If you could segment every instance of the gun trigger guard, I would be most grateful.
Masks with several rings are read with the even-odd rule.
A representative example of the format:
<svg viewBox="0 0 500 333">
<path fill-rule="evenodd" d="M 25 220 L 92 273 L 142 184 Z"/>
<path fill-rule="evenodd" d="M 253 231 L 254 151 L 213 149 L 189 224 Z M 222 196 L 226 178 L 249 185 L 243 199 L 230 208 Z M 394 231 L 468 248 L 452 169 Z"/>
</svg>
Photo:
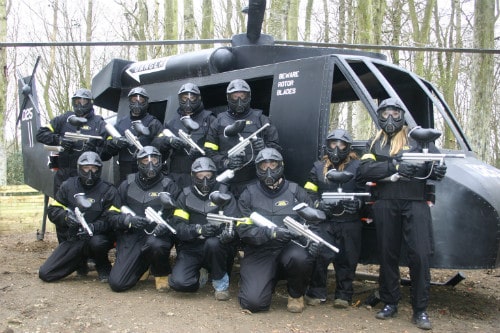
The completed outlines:
<svg viewBox="0 0 500 333">
<path fill-rule="evenodd" d="M 145 229 L 143 229 L 146 234 L 148 235 L 152 235 L 153 233 L 154 232 L 149 232 Z M 154 236 L 156 236 L 155 234 Z"/>
<path fill-rule="evenodd" d="M 300 244 L 298 241 L 294 240 L 291 241 L 300 247 L 305 249 L 306 248 L 309 246 L 310 240 L 308 239 L 305 245 Z"/>
</svg>

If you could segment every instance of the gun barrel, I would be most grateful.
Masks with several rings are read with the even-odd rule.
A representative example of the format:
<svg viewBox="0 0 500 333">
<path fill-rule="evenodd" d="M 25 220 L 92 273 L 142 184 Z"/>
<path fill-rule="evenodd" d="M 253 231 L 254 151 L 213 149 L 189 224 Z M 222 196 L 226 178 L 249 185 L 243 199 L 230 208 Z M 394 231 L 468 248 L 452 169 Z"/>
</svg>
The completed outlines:
<svg viewBox="0 0 500 333">
<path fill-rule="evenodd" d="M 290 230 L 299 235 L 305 236 L 312 241 L 316 243 L 319 243 L 326 246 L 338 254 L 339 249 L 328 242 L 324 240 L 324 239 L 317 235 L 305 226 L 296 221 L 292 217 L 286 216 L 283 221 L 286 227 Z"/>
<path fill-rule="evenodd" d="M 54 152 L 63 152 L 64 150 L 65 149 L 61 146 L 56 146 L 44 145 L 44 150 Z"/>
<path fill-rule="evenodd" d="M 222 182 L 226 182 L 235 177 L 235 171 L 231 169 L 228 169 L 216 177 L 216 181 L 220 183 Z"/>
<path fill-rule="evenodd" d="M 172 234 L 176 234 L 176 230 L 165 221 L 158 212 L 157 212 L 151 207 L 147 207 L 145 210 L 145 214 L 146 218 L 153 222 L 164 225 L 169 229 Z"/>
<path fill-rule="evenodd" d="M 83 228 L 85 229 L 89 236 L 93 236 L 93 233 L 86 221 L 82 213 L 78 207 L 75 207 L 74 212 L 76 216 L 77 219 Z"/>
<path fill-rule="evenodd" d="M 202 155 L 205 155 L 205 151 L 194 142 L 194 140 L 192 140 L 190 136 L 181 129 L 179 129 L 179 135 L 182 140 L 188 144 L 193 148 L 198 150 Z"/>
<path fill-rule="evenodd" d="M 114 138 L 119 138 L 123 136 L 119 133 L 119 132 L 112 124 L 106 123 L 105 128 L 107 132 L 110 136 Z"/>
<path fill-rule="evenodd" d="M 322 195 L 322 199 L 327 200 L 352 200 L 357 197 L 366 197 L 371 196 L 371 194 L 367 192 L 354 193 L 342 192 L 323 192 Z"/>
<path fill-rule="evenodd" d="M 252 212 L 250 216 L 250 218 L 254 224 L 255 224 L 260 227 L 274 228 L 278 226 L 277 225 L 268 219 L 256 212 Z"/>
<path fill-rule="evenodd" d="M 120 207 L 120 209 L 121 213 L 122 213 L 126 215 L 136 216 L 136 213 L 129 207 L 124 205 Z"/>
<path fill-rule="evenodd" d="M 228 156 L 235 156 L 242 152 L 250 143 L 250 140 L 256 137 L 257 133 L 258 134 L 270 125 L 269 123 L 264 124 L 264 125 L 249 136 L 241 141 L 233 147 L 227 152 Z"/>
<path fill-rule="evenodd" d="M 207 215 L 207 221 L 210 223 L 218 224 L 229 223 L 238 222 L 238 221 L 242 222 L 246 219 L 240 218 L 232 217 L 219 214 L 209 213 Z"/>
<path fill-rule="evenodd" d="M 128 129 L 124 132 L 129 143 L 135 146 L 138 150 L 143 149 L 143 147 L 142 145 L 132 132 Z"/>
<path fill-rule="evenodd" d="M 99 136 L 89 135 L 73 132 L 65 132 L 64 137 L 71 140 L 78 141 L 88 141 L 91 139 L 102 140 L 103 138 Z"/>
</svg>

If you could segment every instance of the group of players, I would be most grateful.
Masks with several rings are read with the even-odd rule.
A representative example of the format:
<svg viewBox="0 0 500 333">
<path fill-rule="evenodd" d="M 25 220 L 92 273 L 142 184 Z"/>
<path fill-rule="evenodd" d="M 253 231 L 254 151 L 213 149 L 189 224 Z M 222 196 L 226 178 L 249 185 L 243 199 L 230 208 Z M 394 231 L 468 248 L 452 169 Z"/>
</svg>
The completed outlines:
<svg viewBox="0 0 500 333">
<path fill-rule="evenodd" d="M 79 89 L 72 98 L 73 110 L 51 120 L 49 125 L 39 128 L 37 140 L 47 145 L 62 147 L 54 180 L 54 201 L 48 206 L 48 217 L 56 226 L 59 245 L 39 270 L 39 278 L 48 282 L 59 280 L 75 272 L 80 275 L 88 274 L 88 259 L 93 258 L 100 281 L 108 283 L 113 291 L 124 291 L 131 288 L 149 272 L 154 276 L 157 291 L 194 292 L 211 280 L 216 300 L 230 300 L 229 286 L 234 258 L 240 252 L 239 290 L 238 299 L 243 309 L 253 312 L 269 310 L 274 289 L 278 280 L 287 280 L 288 312 L 303 312 L 305 305 L 321 305 L 327 301 L 327 274 L 330 263 L 334 264 L 336 285 L 333 306 L 346 309 L 352 302 L 354 277 L 361 250 L 361 210 L 365 204 L 360 196 L 338 201 L 321 199 L 324 192 L 336 192 L 340 184 L 345 192 L 364 192 L 366 182 L 377 182 L 375 202 L 372 207 L 380 254 L 380 297 L 386 306 L 375 315 L 380 320 L 397 315 L 397 305 L 401 297 L 399 289 L 399 258 L 402 240 L 407 243 L 412 285 L 413 322 L 421 329 L 430 329 L 431 325 L 426 311 L 430 286 L 431 219 L 425 191 L 426 179 L 441 180 L 446 172 L 446 167 L 424 163 L 418 164 L 401 161 L 401 153 L 421 149 L 408 135 L 409 129 L 404 124 L 404 108 L 400 100 L 392 98 L 382 101 L 378 109 L 380 132 L 369 143 L 361 160 L 352 149 L 352 136 L 343 129 L 335 129 L 325 138 L 324 156 L 313 165 L 307 182 L 302 186 L 284 177 L 284 165 L 277 131 L 263 111 L 251 108 L 251 88 L 243 79 L 230 81 L 227 90 L 227 110 L 216 115 L 204 107 L 199 87 L 189 82 L 179 89 L 179 116 L 164 125 L 149 113 L 149 95 L 143 87 L 132 88 L 128 95 L 130 115 L 118 120 L 114 128 L 121 135 L 109 135 L 105 121 L 94 112 L 90 90 Z M 287 228 L 283 221 L 286 216 L 309 225 L 311 231 L 340 249 L 338 253 Z M 101 179 L 103 162 L 114 156 L 119 164 L 120 180 L 116 186 Z M 306 220 L 297 211 L 298 206 L 311 208 L 325 214 L 322 218 Z M 331 169 L 354 175 L 341 183 L 326 176 Z M 76 140 L 66 137 L 65 133 L 74 131 L 103 139 Z M 175 134 L 185 130 L 186 119 L 192 122 L 188 132 L 195 145 L 190 144 Z M 231 149 L 249 137 L 248 143 L 240 153 L 232 153 Z M 216 214 L 225 217 L 230 223 L 217 223 L 207 217 Z M 109 263 L 108 252 L 114 245 L 117 249 L 114 264 Z M 125 134 L 129 130 L 140 144 L 132 145 Z M 395 172 L 401 176 L 398 182 L 385 181 Z M 76 129 L 72 117 L 85 118 Z M 171 266 L 170 253 L 175 245 L 175 264 Z M 229 169 L 231 176 L 221 178 Z M 267 222 L 251 217 L 256 214 Z"/>
</svg>

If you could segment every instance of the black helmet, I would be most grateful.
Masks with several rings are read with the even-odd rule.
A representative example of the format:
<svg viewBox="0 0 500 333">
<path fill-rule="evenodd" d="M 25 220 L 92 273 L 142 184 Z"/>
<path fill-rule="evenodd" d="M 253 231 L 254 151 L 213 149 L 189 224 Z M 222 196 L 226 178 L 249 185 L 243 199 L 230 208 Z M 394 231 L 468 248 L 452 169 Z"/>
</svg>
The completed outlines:
<svg viewBox="0 0 500 333">
<path fill-rule="evenodd" d="M 276 149 L 272 148 L 265 148 L 259 152 L 255 160 L 256 168 L 256 173 L 259 180 L 267 186 L 271 186 L 275 184 L 283 175 L 284 170 L 283 157 Z M 265 169 L 262 168 L 262 163 L 272 161 L 277 162 L 277 167 L 273 168 L 268 167 Z"/>
<path fill-rule="evenodd" d="M 87 115 L 92 110 L 93 106 L 92 99 L 92 95 L 90 90 L 82 88 L 81 88 L 77 90 L 76 91 L 72 97 L 72 103 L 73 109 L 75 113 L 78 117 L 83 117 Z M 85 99 L 86 101 L 82 103 L 83 102 L 79 99 Z"/>
<path fill-rule="evenodd" d="M 141 87 L 136 87 L 131 89 L 128 95 L 130 112 L 131 117 L 142 118 L 146 113 L 148 109 L 149 105 L 149 96 L 145 89 Z M 131 101 L 133 96 L 138 96 L 143 97 L 138 100 Z"/>
<path fill-rule="evenodd" d="M 101 159 L 97 153 L 90 151 L 86 151 L 80 155 L 77 161 L 78 171 L 77 171 L 80 182 L 85 186 L 92 186 L 100 179 L 102 167 L 102 163 Z M 95 166 L 98 168 L 97 171 L 88 170 L 84 170 L 83 166 Z"/>
<path fill-rule="evenodd" d="M 230 82 L 228 86 L 226 91 L 229 110 L 233 115 L 241 115 L 247 112 L 250 108 L 251 95 L 251 91 L 250 87 L 247 82 L 241 79 L 237 79 Z M 246 93 L 244 97 L 239 97 L 235 99 L 231 98 L 231 94 L 235 93 L 240 92 Z"/>
<path fill-rule="evenodd" d="M 201 111 L 201 107 L 202 101 L 200 91 L 197 85 L 191 83 L 187 83 L 182 85 L 178 93 L 179 107 L 179 114 L 182 116 L 190 115 L 199 113 Z"/>
<path fill-rule="evenodd" d="M 200 157 L 195 160 L 192 164 L 191 169 L 191 178 L 193 184 L 199 192 L 203 195 L 208 195 L 212 190 L 216 183 L 216 175 L 217 169 L 214 162 L 210 158 L 206 157 Z M 201 179 L 195 176 L 200 172 L 210 172 L 213 174 L 210 176 L 206 176 Z"/>
<path fill-rule="evenodd" d="M 141 180 L 148 180 L 156 178 L 161 172 L 162 167 L 162 163 L 161 154 L 158 149 L 152 146 L 145 146 L 137 152 L 136 157 L 139 172 Z M 142 160 L 148 158 L 146 162 Z"/>
<path fill-rule="evenodd" d="M 405 121 L 404 116 L 405 111 L 404 110 L 403 104 L 399 99 L 395 98 L 389 98 L 382 101 L 379 105 L 377 111 L 378 117 L 378 121 L 379 125 L 384 132 L 390 135 L 399 132 L 403 127 Z M 384 111 L 399 111 L 400 113 L 398 117 L 394 117 L 393 115 L 389 115 L 384 117 Z"/>
<path fill-rule="evenodd" d="M 327 136 L 325 144 L 326 144 L 326 153 L 329 159 L 334 165 L 338 165 L 347 158 L 351 150 L 352 139 L 349 133 L 342 129 L 335 129 Z M 346 144 L 342 149 L 338 144 L 331 148 L 332 141 L 337 141 L 339 140 Z"/>
</svg>

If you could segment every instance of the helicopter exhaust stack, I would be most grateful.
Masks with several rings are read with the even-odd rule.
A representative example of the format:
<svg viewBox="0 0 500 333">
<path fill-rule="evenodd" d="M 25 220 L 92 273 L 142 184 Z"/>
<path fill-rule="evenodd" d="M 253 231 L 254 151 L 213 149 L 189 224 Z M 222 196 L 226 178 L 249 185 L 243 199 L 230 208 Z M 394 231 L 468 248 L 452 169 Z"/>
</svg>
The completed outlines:
<svg viewBox="0 0 500 333">
<path fill-rule="evenodd" d="M 263 20 L 266 7 L 266 0 L 250 0 L 248 6 L 242 9 L 243 13 L 247 14 L 247 34 L 242 34 L 234 35 L 232 39 L 232 46 L 253 45 L 274 45 L 274 38 L 269 35 L 261 34 Z"/>
</svg>

